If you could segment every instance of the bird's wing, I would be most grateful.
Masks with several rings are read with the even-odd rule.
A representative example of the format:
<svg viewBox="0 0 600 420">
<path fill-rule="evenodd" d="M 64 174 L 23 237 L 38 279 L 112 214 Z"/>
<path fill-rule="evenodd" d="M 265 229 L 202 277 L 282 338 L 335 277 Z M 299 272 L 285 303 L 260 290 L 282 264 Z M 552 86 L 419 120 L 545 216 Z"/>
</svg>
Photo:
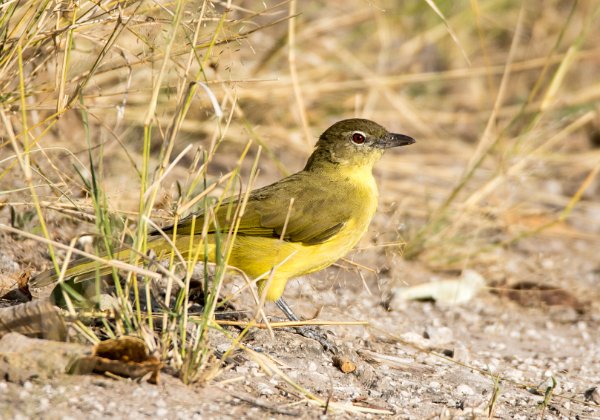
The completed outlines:
<svg viewBox="0 0 600 420">
<path fill-rule="evenodd" d="M 321 243 L 329 239 L 339 232 L 351 218 L 351 211 L 343 203 L 349 198 L 343 192 L 325 182 L 311 183 L 311 174 L 300 172 L 268 186 L 254 191 L 250 195 L 239 224 L 237 235 L 243 235 L 279 238 L 284 231 L 283 240 L 311 244 Z M 235 206 L 242 201 L 236 197 L 225 201 L 214 214 L 220 232 L 228 232 L 234 220 Z M 178 234 L 191 234 L 191 218 L 189 217 L 179 222 L 177 230 Z M 204 214 L 196 213 L 195 234 L 201 234 L 204 222 Z M 207 233 L 214 233 L 218 228 L 212 225 Z M 168 233 L 173 227 L 163 230 Z M 294 199 L 290 212 L 290 201 Z"/>
</svg>

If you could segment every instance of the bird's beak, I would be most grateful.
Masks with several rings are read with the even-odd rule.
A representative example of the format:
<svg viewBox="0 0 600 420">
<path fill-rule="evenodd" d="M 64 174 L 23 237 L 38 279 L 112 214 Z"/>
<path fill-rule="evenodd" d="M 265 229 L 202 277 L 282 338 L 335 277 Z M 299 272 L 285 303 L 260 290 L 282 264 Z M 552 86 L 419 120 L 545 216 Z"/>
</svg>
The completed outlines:
<svg viewBox="0 0 600 420">
<path fill-rule="evenodd" d="M 401 134 L 390 133 L 385 136 L 381 138 L 376 142 L 377 146 L 378 146 L 384 149 L 401 146 L 409 145 L 415 143 L 415 140 L 411 137 Z"/>
</svg>

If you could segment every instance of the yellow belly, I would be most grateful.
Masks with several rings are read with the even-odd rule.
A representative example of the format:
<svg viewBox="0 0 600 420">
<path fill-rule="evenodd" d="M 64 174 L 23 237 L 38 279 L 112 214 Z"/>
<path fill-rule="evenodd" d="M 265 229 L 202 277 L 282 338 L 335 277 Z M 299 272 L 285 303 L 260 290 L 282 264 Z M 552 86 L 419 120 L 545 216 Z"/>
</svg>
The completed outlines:
<svg viewBox="0 0 600 420">
<path fill-rule="evenodd" d="M 326 268 L 348 253 L 356 244 L 366 231 L 374 211 L 374 207 L 359 218 L 352 220 L 336 235 L 329 240 L 319 244 L 308 245 L 271 238 L 239 235 L 235 238 L 228 264 L 238 268 L 253 279 L 260 278 L 258 284 L 260 294 L 268 284 L 266 299 L 272 301 L 279 299 L 283 293 L 289 279 L 311 273 Z M 184 257 L 189 256 L 189 249 L 194 249 L 200 244 L 194 244 L 191 248 L 189 235 L 177 239 L 177 246 Z M 215 246 L 211 243 L 213 238 L 209 238 L 208 253 L 209 261 L 215 262 Z"/>
<path fill-rule="evenodd" d="M 264 279 L 259 282 L 260 293 L 269 281 L 266 296 L 267 300 L 273 301 L 279 299 L 283 293 L 288 279 L 308 274 L 322 269 L 332 264 L 340 258 L 347 254 L 360 238 L 366 228 L 358 230 L 355 226 L 354 229 L 346 228 L 333 238 L 323 243 L 314 245 L 305 245 L 301 243 L 292 243 L 269 238 L 242 236 L 237 237 L 233 246 L 229 264 L 239 268 L 252 278 L 262 277 Z"/>
</svg>

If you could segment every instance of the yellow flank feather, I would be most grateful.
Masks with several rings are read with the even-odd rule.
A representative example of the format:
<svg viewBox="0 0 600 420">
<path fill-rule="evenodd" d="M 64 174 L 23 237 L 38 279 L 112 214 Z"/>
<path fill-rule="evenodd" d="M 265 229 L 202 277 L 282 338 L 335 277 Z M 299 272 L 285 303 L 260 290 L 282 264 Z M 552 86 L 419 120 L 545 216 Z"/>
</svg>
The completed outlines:
<svg viewBox="0 0 600 420">
<path fill-rule="evenodd" d="M 239 227 L 232 247 L 228 264 L 239 268 L 252 278 L 260 278 L 258 285 L 261 292 L 268 285 L 265 298 L 272 301 L 279 300 L 289 279 L 318 271 L 332 264 L 351 250 L 365 233 L 377 208 L 378 194 L 376 183 L 372 173 L 373 166 L 387 148 L 411 144 L 415 141 L 408 136 L 390 133 L 378 124 L 367 120 L 352 119 L 338 122 L 321 135 L 312 154 L 303 170 L 266 187 L 251 192 L 243 214 L 239 220 Z M 180 221 L 177 225 L 163 229 L 168 236 L 176 232 L 175 246 L 185 258 L 191 250 L 196 253 L 199 245 L 204 222 L 204 213 L 198 213 Z M 215 261 L 215 235 L 219 232 L 229 232 L 233 222 L 231 207 L 238 204 L 237 198 L 230 198 L 215 211 L 215 220 L 209 227 L 207 241 L 209 245 L 208 261 Z M 95 277 L 97 272 L 107 275 L 112 269 L 88 260 L 75 260 L 66 273 L 66 278 L 77 277 L 82 280 Z M 148 239 L 148 249 L 152 249 L 162 259 L 173 252 L 169 243 L 160 235 L 153 233 Z M 42 287 L 56 280 L 56 273 L 47 270 L 29 282 L 31 287 Z M 132 252 L 124 248 L 113 255 L 114 259 L 129 261 Z M 192 232 L 197 243 L 189 245 Z M 205 258 L 200 252 L 200 262 Z"/>
</svg>

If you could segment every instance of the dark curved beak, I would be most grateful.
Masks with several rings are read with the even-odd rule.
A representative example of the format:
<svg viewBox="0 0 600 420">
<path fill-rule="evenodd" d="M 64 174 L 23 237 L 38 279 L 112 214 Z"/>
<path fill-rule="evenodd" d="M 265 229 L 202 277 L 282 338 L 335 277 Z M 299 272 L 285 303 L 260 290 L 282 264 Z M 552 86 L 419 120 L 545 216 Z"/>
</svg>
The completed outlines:
<svg viewBox="0 0 600 420">
<path fill-rule="evenodd" d="M 390 148 L 409 145 L 415 143 L 415 139 L 406 135 L 400 134 L 390 133 L 384 137 L 379 139 L 376 144 L 380 147 L 385 149 Z"/>
</svg>

